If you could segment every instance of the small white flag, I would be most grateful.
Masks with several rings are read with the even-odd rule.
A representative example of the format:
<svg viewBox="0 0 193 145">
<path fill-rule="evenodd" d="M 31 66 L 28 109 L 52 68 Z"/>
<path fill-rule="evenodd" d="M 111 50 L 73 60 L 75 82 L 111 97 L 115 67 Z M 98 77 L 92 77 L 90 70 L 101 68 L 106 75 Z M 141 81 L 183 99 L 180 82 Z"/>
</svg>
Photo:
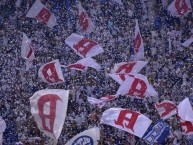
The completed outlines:
<svg viewBox="0 0 193 145">
<path fill-rule="evenodd" d="M 171 15 L 181 17 L 186 16 L 190 11 L 191 13 L 192 9 L 191 5 L 190 0 L 173 0 L 173 2 L 169 5 L 168 10 L 169 12 L 170 10 Z"/>
<path fill-rule="evenodd" d="M 64 77 L 62 72 L 60 63 L 58 59 L 56 60 L 54 60 L 45 64 L 42 66 L 40 68 L 38 72 L 38 74 L 39 78 L 40 78 L 45 82 L 46 82 L 50 84 L 56 84 L 64 82 Z"/>
<path fill-rule="evenodd" d="M 100 108 L 101 108 L 109 101 L 116 99 L 118 97 L 115 95 L 108 95 L 110 96 L 106 96 L 99 99 L 94 98 L 90 97 L 87 97 L 87 99 L 90 104 L 98 106 Z"/>
<path fill-rule="evenodd" d="M 90 57 L 92 57 L 101 53 L 104 51 L 102 47 L 94 41 L 84 37 L 76 34 L 74 33 L 69 36 L 69 37 L 65 39 L 65 43 L 75 51 L 77 55 L 78 55 L 83 58 Z"/>
<path fill-rule="evenodd" d="M 65 67 L 72 69 L 81 70 L 85 70 L 89 67 L 90 67 L 97 70 L 98 72 L 101 68 L 101 67 L 93 58 L 87 57 L 89 58 L 85 58 L 80 60 L 73 64 L 71 64 Z"/>
<path fill-rule="evenodd" d="M 146 97 L 154 96 L 158 96 L 158 94 L 155 90 L 149 83 L 146 76 L 139 74 L 129 74 L 131 75 L 127 76 L 126 80 L 122 83 L 117 92 L 118 95 L 125 95 L 134 96 L 140 99 L 144 99 Z"/>
<path fill-rule="evenodd" d="M 181 119 L 185 121 L 189 121 L 193 122 L 193 112 L 191 104 L 189 100 L 189 98 L 186 98 L 181 102 L 180 103 L 177 108 L 178 108 L 178 115 Z"/>
<path fill-rule="evenodd" d="M 111 70 L 111 73 L 125 74 L 126 73 L 137 73 L 149 62 L 141 61 L 136 61 L 132 62 L 125 62 L 117 63 L 113 66 L 115 67 Z"/>
<path fill-rule="evenodd" d="M 140 31 L 138 21 L 136 18 L 135 32 L 134 43 L 134 56 L 135 60 L 139 60 L 144 59 L 144 46 L 142 37 Z"/>
<path fill-rule="evenodd" d="M 88 33 L 92 32 L 94 26 L 92 22 L 84 8 L 82 6 L 80 0 L 78 3 L 79 18 L 79 23 L 82 28 L 82 29 L 84 32 L 88 32 Z"/>
<path fill-rule="evenodd" d="M 155 107 L 157 110 L 162 119 L 167 119 L 176 114 L 177 114 L 177 107 L 174 102 L 168 100 L 164 100 L 164 101 L 160 103 L 158 102 L 155 103 Z"/>
<path fill-rule="evenodd" d="M 43 22 L 44 23 L 49 27 L 52 28 L 56 25 L 57 25 L 56 19 L 54 15 L 50 12 L 50 10 L 45 7 L 40 1 L 41 0 L 36 0 L 35 2 L 30 9 L 26 16 L 27 17 L 31 18 L 35 18 L 39 21 Z"/>
<path fill-rule="evenodd" d="M 30 70 L 28 69 L 33 65 L 33 61 L 35 57 L 34 52 L 34 50 L 31 44 L 31 42 L 25 33 L 23 33 L 22 43 L 21 50 L 21 57 L 25 59 L 26 59 L 26 70 Z"/>
</svg>

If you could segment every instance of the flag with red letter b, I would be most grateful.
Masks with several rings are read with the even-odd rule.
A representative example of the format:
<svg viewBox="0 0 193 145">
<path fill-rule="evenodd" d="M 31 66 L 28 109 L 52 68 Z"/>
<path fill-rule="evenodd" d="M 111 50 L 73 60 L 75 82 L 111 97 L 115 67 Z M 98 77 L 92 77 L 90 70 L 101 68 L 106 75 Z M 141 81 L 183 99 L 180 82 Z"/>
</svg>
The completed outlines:
<svg viewBox="0 0 193 145">
<path fill-rule="evenodd" d="M 133 73 L 129 74 L 123 83 L 122 83 L 117 92 L 118 95 L 125 95 L 134 96 L 140 99 L 144 99 L 145 97 L 154 96 L 158 96 L 158 93 L 156 91 L 149 83 L 146 76 L 139 74 L 131 74 Z"/>
<path fill-rule="evenodd" d="M 44 23 L 49 27 L 52 28 L 56 25 L 57 25 L 56 19 L 54 15 L 42 4 L 40 0 L 36 0 L 35 2 L 30 9 L 26 16 L 27 17 L 31 18 L 35 18 L 39 21 L 43 22 Z"/>
<path fill-rule="evenodd" d="M 48 63 L 47 63 L 40 67 L 39 72 L 38 70 L 38 75 L 43 81 L 51 84 L 55 84 L 64 82 L 64 78 L 62 72 L 60 63 L 58 59 L 56 60 L 54 60 Z"/>
<path fill-rule="evenodd" d="M 31 98 L 30 97 L 31 112 L 38 126 L 38 128 L 48 136 L 56 140 L 58 139 L 62 130 L 64 122 L 66 115 L 67 108 L 68 102 L 69 90 L 51 89 L 45 89 L 47 90 L 42 90 L 35 92 Z"/>
<path fill-rule="evenodd" d="M 101 120 L 101 123 L 113 126 L 114 127 L 115 127 L 130 133 L 141 138 L 143 138 L 142 137 L 152 122 L 150 119 L 138 112 L 132 111 L 127 109 L 117 108 L 111 108 L 103 112 Z"/>
<path fill-rule="evenodd" d="M 92 22 L 84 8 L 82 7 L 81 2 L 78 2 L 78 6 L 79 18 L 79 23 L 82 28 L 83 31 L 86 32 L 91 32 L 94 26 Z"/>
<path fill-rule="evenodd" d="M 169 12 L 170 10 L 171 15 L 181 17 L 186 16 L 190 11 L 191 13 L 192 9 L 191 5 L 190 0 L 173 0 L 173 2 L 169 5 L 168 10 Z"/>
<path fill-rule="evenodd" d="M 75 34 L 71 34 L 68 38 L 65 39 L 65 43 L 75 51 L 77 55 L 78 55 L 83 58 L 90 57 L 92 57 L 101 53 L 104 51 L 102 47 L 94 41 L 79 35 Z"/>
<path fill-rule="evenodd" d="M 160 103 L 158 102 L 156 102 L 155 107 L 157 110 L 162 119 L 167 119 L 171 117 L 173 115 L 177 114 L 177 107 L 174 102 L 168 100 L 164 100 L 164 101 Z"/>
<path fill-rule="evenodd" d="M 148 63 L 144 61 L 135 61 L 133 62 L 123 62 L 115 64 L 113 70 L 112 68 L 111 73 L 123 74 L 128 73 L 137 73 Z"/>
</svg>

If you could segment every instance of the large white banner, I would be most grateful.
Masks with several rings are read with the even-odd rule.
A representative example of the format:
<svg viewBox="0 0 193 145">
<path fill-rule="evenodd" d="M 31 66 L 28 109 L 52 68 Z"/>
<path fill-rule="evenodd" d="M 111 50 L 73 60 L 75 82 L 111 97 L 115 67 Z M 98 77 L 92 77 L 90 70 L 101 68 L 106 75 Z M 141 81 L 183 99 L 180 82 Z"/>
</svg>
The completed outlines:
<svg viewBox="0 0 193 145">
<path fill-rule="evenodd" d="M 98 127 L 94 128 L 92 128 L 88 130 L 86 130 L 73 137 L 70 141 L 65 144 L 67 145 L 98 145 L 98 141 L 100 140 L 100 131 Z"/>
<path fill-rule="evenodd" d="M 125 131 L 135 135 L 141 138 L 143 138 L 142 137 L 152 122 L 150 119 L 138 112 L 132 111 L 127 109 L 119 108 L 111 108 L 103 112 L 101 120 L 101 123 L 113 126 L 114 127 L 118 128 Z"/>
<path fill-rule="evenodd" d="M 101 53 L 104 51 L 102 47 L 94 41 L 84 37 L 76 34 L 74 33 L 69 36 L 69 37 L 65 39 L 65 43 L 75 51 L 77 55 L 78 55 L 83 58 L 90 57 L 92 57 Z"/>
<path fill-rule="evenodd" d="M 44 23 L 49 27 L 52 28 L 56 25 L 57 25 L 56 19 L 54 15 L 50 12 L 50 10 L 45 7 L 41 2 L 40 0 L 36 0 L 35 2 L 30 9 L 27 14 L 26 17 L 35 18 L 40 21 Z"/>
<path fill-rule="evenodd" d="M 66 116 L 67 106 L 68 104 L 69 90 L 53 89 L 45 89 L 47 90 L 42 90 L 35 92 L 31 98 L 30 97 L 31 112 L 34 117 L 39 129 L 43 132 L 48 136 L 56 140 L 58 139 L 62 130 L 64 122 Z"/>
<path fill-rule="evenodd" d="M 45 64 L 42 66 L 40 68 L 38 72 L 38 76 L 45 82 L 46 82 L 50 84 L 55 84 L 64 82 L 63 72 L 62 74 L 62 72 L 60 63 L 58 59 Z"/>
</svg>

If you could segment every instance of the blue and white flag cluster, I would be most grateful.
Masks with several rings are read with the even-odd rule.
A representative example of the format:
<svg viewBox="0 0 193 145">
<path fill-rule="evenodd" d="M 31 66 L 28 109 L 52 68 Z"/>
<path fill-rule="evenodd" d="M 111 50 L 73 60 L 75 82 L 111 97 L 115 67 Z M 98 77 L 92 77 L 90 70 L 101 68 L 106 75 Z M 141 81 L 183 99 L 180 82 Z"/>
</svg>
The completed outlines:
<svg viewBox="0 0 193 145">
<path fill-rule="evenodd" d="M 151 126 L 146 132 L 143 137 L 143 138 L 148 144 L 149 145 L 153 145 L 155 142 L 159 144 L 163 142 L 169 134 L 169 124 L 168 124 L 161 119 L 157 121 L 155 125 Z"/>
</svg>

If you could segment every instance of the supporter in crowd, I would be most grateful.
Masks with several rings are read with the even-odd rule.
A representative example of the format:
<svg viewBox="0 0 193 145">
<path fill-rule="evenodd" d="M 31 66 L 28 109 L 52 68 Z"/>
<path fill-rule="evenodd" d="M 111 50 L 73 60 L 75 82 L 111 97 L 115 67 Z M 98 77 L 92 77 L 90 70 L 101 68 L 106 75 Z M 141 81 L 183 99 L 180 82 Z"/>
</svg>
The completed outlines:
<svg viewBox="0 0 193 145">
<path fill-rule="evenodd" d="M 177 104 L 188 96 L 193 104 L 193 89 L 193 68 L 192 64 L 193 46 L 185 47 L 181 46 L 182 43 L 193 35 L 193 12 L 189 13 L 186 17 L 180 18 L 171 16 L 167 10 L 167 8 L 162 5 L 161 0 L 142 1 L 138 0 L 133 0 L 123 1 L 123 5 L 119 5 L 112 0 L 81 0 L 83 6 L 87 11 L 93 22 L 95 27 L 92 33 L 85 35 L 98 43 L 103 47 L 104 52 L 94 57 L 103 68 L 98 72 L 90 68 L 85 72 L 76 71 L 68 69 L 63 69 L 63 74 L 65 78 L 65 82 L 61 84 L 51 85 L 42 82 L 38 77 L 38 69 L 44 64 L 55 59 L 59 59 L 62 64 L 67 65 L 77 61 L 81 58 L 63 42 L 72 32 L 82 35 L 84 35 L 78 25 L 78 11 L 74 0 L 70 1 L 66 0 L 41 0 L 56 16 L 58 25 L 51 29 L 33 19 L 26 17 L 27 12 L 34 2 L 34 0 L 0 0 L 0 65 L 1 87 L 0 112 L 0 116 L 5 120 L 7 128 L 4 133 L 4 145 L 12 145 L 13 143 L 34 145 L 37 144 L 49 144 L 49 138 L 40 132 L 30 112 L 30 106 L 29 99 L 36 91 L 47 88 L 54 89 L 69 89 L 70 93 L 67 114 L 61 135 L 58 141 L 58 145 L 63 145 L 75 135 L 85 130 L 95 126 L 99 126 L 101 130 L 101 138 L 99 142 L 100 145 L 127 145 L 131 144 L 146 145 L 145 141 L 126 132 L 121 131 L 108 125 L 99 124 L 102 113 L 107 109 L 113 107 L 129 108 L 133 110 L 137 110 L 148 116 L 153 122 L 160 118 L 154 107 L 153 103 L 157 101 L 170 100 Z M 148 98 L 147 100 L 142 101 L 124 96 L 121 96 L 114 101 L 110 102 L 101 109 L 88 103 L 87 96 L 97 98 L 107 95 L 115 94 L 119 86 L 116 82 L 106 75 L 116 63 L 133 60 L 133 43 L 135 22 L 135 18 L 138 19 L 141 32 L 145 47 L 145 60 L 149 64 L 140 72 L 148 77 L 149 82 L 155 88 L 159 95 L 157 99 Z M 31 68 L 27 72 L 25 68 L 25 60 L 21 58 L 21 50 L 22 32 L 26 33 L 30 37 L 35 53 L 35 59 Z M 175 123 L 176 117 L 167 120 L 171 127 L 171 132 L 164 144 L 175 144 L 173 145 L 185 144 L 186 140 L 181 133 L 181 127 Z M 167 0 L 167 4 L 171 4 L 171 0 Z"/>
</svg>

